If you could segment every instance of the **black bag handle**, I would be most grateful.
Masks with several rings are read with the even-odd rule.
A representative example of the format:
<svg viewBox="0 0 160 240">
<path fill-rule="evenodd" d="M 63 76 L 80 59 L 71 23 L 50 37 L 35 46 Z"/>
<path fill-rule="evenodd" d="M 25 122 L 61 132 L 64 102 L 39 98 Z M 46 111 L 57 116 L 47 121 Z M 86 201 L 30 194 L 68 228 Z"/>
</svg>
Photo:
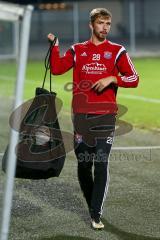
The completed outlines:
<svg viewBox="0 0 160 240">
<path fill-rule="evenodd" d="M 52 48 L 55 46 L 57 38 L 56 36 L 53 41 L 50 41 L 50 45 L 46 55 L 44 63 L 45 67 L 45 72 L 43 81 L 42 88 L 44 88 L 44 86 L 46 79 L 47 73 L 50 68 L 50 59 Z M 51 80 L 51 69 L 50 72 L 50 92 L 52 91 Z"/>
</svg>

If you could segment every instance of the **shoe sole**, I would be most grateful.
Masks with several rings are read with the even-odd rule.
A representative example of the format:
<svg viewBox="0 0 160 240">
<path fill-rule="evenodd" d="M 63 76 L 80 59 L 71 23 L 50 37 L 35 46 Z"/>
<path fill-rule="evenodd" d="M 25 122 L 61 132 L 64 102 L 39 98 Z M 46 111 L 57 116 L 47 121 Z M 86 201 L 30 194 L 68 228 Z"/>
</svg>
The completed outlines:
<svg viewBox="0 0 160 240">
<path fill-rule="evenodd" d="M 98 228 L 93 227 L 93 225 L 91 223 L 91 228 L 96 231 L 100 231 L 104 230 L 104 227 Z"/>
<path fill-rule="evenodd" d="M 96 231 L 101 231 L 105 229 L 103 228 L 94 228 L 92 225 L 91 227 L 92 229 Z"/>
</svg>

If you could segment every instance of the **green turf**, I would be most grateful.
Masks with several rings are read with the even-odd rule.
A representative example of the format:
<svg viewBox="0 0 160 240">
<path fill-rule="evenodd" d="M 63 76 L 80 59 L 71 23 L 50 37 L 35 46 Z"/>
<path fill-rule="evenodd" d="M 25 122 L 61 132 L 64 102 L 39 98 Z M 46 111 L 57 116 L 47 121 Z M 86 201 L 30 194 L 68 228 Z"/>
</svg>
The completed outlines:
<svg viewBox="0 0 160 240">
<path fill-rule="evenodd" d="M 136 126 L 143 128 L 160 128 L 160 118 L 159 103 L 153 103 L 142 101 L 138 99 L 130 99 L 122 97 L 125 95 L 131 95 L 143 97 L 151 99 L 159 99 L 160 80 L 160 69 L 159 71 L 160 59 L 158 58 L 140 58 L 133 61 L 140 76 L 140 82 L 138 88 L 132 89 L 119 88 L 118 93 L 118 103 L 123 105 L 127 107 L 128 111 L 123 118 L 125 120 Z M 30 61 L 27 66 L 27 71 L 25 84 L 24 97 L 26 99 L 32 98 L 34 95 L 35 88 L 42 85 L 42 83 L 44 72 L 44 67 L 43 62 L 39 61 Z M 72 71 L 70 71 L 65 74 L 58 76 L 53 76 L 53 90 L 57 92 L 58 97 L 62 99 L 64 107 L 63 106 L 63 111 L 70 112 L 70 107 L 72 94 L 71 91 L 67 91 L 64 89 L 66 84 L 72 81 Z M 13 92 L 14 84 L 13 78 L 15 75 L 15 65 L 14 67 L 9 64 L 5 63 L 0 65 L 0 95 L 2 96 L 6 95 L 10 96 Z M 49 79 L 44 87 L 49 88 Z M 2 80 L 5 74 L 8 80 Z"/>
<path fill-rule="evenodd" d="M 135 59 L 134 62 L 136 69 L 140 76 L 140 80 L 139 85 L 138 87 L 134 89 L 129 88 L 131 89 L 119 88 L 118 94 L 129 94 L 147 98 L 152 99 L 159 99 L 160 101 L 160 91 L 159 93 L 160 85 L 160 71 L 159 67 L 160 63 L 160 59 L 158 58 L 143 58 L 141 59 Z M 118 96 L 118 101 L 121 105 L 122 104 L 128 108 L 128 111 L 125 116 L 124 119 L 132 123 L 137 126 L 147 128 L 160 128 L 160 116 L 159 107 L 160 103 L 151 103 L 143 101 L 132 99 L 126 99 L 119 97 Z"/>
</svg>

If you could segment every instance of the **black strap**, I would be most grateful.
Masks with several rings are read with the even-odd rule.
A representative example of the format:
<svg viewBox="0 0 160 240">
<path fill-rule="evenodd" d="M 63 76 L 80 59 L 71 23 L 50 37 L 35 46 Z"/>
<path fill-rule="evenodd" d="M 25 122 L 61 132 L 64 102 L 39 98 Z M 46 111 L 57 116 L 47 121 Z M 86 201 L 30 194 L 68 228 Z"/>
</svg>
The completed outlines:
<svg viewBox="0 0 160 240">
<path fill-rule="evenodd" d="M 50 41 L 50 45 L 46 55 L 44 63 L 45 67 L 45 71 L 44 78 L 42 86 L 43 89 L 44 87 L 44 85 L 45 83 L 48 70 L 50 70 L 50 92 L 52 91 L 51 82 L 51 77 L 50 62 L 50 58 L 52 49 L 55 45 L 57 38 L 56 36 L 53 41 Z"/>
</svg>

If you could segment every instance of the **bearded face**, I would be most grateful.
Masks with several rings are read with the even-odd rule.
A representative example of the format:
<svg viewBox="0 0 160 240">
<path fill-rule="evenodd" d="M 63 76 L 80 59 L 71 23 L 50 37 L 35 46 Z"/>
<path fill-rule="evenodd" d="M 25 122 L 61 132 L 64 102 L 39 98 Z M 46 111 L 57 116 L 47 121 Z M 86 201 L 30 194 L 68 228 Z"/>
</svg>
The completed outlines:
<svg viewBox="0 0 160 240">
<path fill-rule="evenodd" d="M 111 26 L 111 18 L 109 17 L 105 18 L 107 17 L 103 18 L 105 17 L 98 17 L 94 22 L 90 24 L 90 27 L 92 31 L 92 35 L 98 39 L 99 41 L 103 41 L 107 38 L 106 37 L 110 30 Z"/>
</svg>

